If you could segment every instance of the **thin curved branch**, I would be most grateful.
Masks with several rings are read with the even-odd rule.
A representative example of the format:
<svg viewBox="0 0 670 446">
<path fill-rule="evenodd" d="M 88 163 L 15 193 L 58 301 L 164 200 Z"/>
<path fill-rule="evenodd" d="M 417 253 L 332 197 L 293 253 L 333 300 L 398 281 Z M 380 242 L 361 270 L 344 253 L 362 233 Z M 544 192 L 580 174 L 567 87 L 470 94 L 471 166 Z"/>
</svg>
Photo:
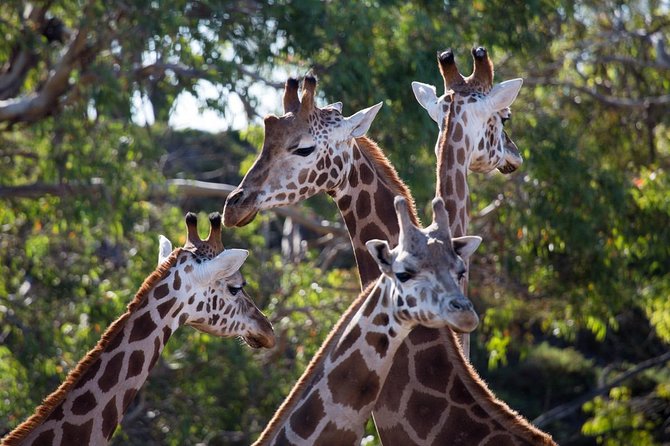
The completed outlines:
<svg viewBox="0 0 670 446">
<path fill-rule="evenodd" d="M 55 184 L 41 183 L 35 183 L 27 185 L 13 186 L 0 186 L 0 199 L 27 198 L 35 198 L 47 195 L 60 196 L 73 196 L 95 192 L 105 192 L 105 186 L 101 179 L 95 179 L 88 182 Z M 170 179 L 164 184 L 159 184 L 154 186 L 149 194 L 151 198 L 165 196 L 171 188 L 175 188 L 180 195 L 189 197 L 210 198 L 222 198 L 222 204 L 227 195 L 236 188 L 232 185 L 184 179 Z M 340 224 L 308 216 L 296 206 L 288 206 L 270 210 L 280 216 L 292 218 L 295 222 L 308 229 L 322 235 L 330 234 L 340 237 L 348 237 L 348 231 Z"/>
<path fill-rule="evenodd" d="M 540 428 L 542 428 L 552 422 L 566 417 L 581 408 L 583 404 L 600 395 L 607 393 L 613 388 L 636 375 L 648 369 L 670 361 L 670 351 L 659 356 L 644 361 L 621 375 L 609 383 L 593 390 L 581 396 L 570 402 L 558 406 L 541 415 L 533 420 L 533 424 Z"/>
</svg>

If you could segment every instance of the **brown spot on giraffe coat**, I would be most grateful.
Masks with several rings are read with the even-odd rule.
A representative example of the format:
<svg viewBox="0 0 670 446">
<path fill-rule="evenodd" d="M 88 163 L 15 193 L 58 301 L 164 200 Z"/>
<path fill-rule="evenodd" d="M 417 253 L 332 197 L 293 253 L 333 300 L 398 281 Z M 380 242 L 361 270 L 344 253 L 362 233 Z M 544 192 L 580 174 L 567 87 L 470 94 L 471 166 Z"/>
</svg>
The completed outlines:
<svg viewBox="0 0 670 446">
<path fill-rule="evenodd" d="M 88 413 L 96 407 L 97 402 L 95 397 L 91 391 L 87 391 L 74 399 L 71 411 L 75 415 L 84 415 Z"/>
<path fill-rule="evenodd" d="M 102 412 L 102 433 L 105 438 L 109 439 L 113 433 L 118 423 L 118 415 L 116 407 L 116 398 L 114 395 L 110 400 L 105 406 Z"/>
<path fill-rule="evenodd" d="M 451 375 L 452 367 L 444 349 L 437 346 L 419 352 L 415 357 L 415 373 L 420 382 L 424 385 L 438 392 L 446 392 L 446 386 L 445 377 Z"/>
<path fill-rule="evenodd" d="M 366 340 L 369 345 L 373 347 L 376 351 L 382 358 L 385 357 L 388 350 L 389 344 L 389 339 L 386 334 L 380 333 L 371 332 L 366 335 Z"/>
<path fill-rule="evenodd" d="M 143 350 L 135 350 L 130 356 L 128 364 L 128 371 L 127 369 L 126 379 L 139 375 L 142 372 L 145 358 Z"/>
<path fill-rule="evenodd" d="M 338 445 L 342 446 L 347 445 L 357 445 L 359 441 L 358 436 L 353 432 L 347 429 L 339 429 L 334 423 L 330 422 L 326 424 L 326 425 L 315 441 L 313 446 L 329 446 Z"/>
<path fill-rule="evenodd" d="M 373 371 L 369 370 L 367 364 L 359 351 L 354 351 L 348 358 L 335 367 L 328 376 L 327 380 L 329 388 L 333 396 L 333 401 L 338 404 L 350 406 L 355 410 L 359 410 L 375 401 L 380 387 L 379 376 Z"/>
<path fill-rule="evenodd" d="M 436 425 L 443 412 L 449 407 L 447 401 L 419 391 L 414 391 L 409 399 L 405 411 L 405 415 L 418 436 L 422 439 L 426 439 L 432 427 Z M 473 445 L 478 443 L 467 443 Z"/>
<path fill-rule="evenodd" d="M 137 341 L 146 339 L 157 327 L 151 316 L 150 312 L 147 312 L 137 318 L 134 323 L 130 335 L 128 342 L 131 343 Z"/>
<path fill-rule="evenodd" d="M 80 425 L 75 425 L 68 422 L 64 423 L 62 428 L 63 436 L 62 434 L 61 446 L 69 446 L 81 444 L 87 444 L 90 440 L 93 424 L 93 418 L 87 422 Z"/>
<path fill-rule="evenodd" d="M 294 432 L 302 438 L 305 439 L 309 438 L 314 432 L 320 421 L 325 415 L 323 402 L 317 392 L 312 392 L 300 406 L 296 410 L 291 416 L 290 421 L 290 425 Z"/>
<path fill-rule="evenodd" d="M 110 359 L 106 365 L 104 371 L 102 375 L 98 380 L 98 384 L 101 390 L 105 392 L 109 391 L 118 381 L 125 354 L 124 352 L 119 352 Z"/>
</svg>

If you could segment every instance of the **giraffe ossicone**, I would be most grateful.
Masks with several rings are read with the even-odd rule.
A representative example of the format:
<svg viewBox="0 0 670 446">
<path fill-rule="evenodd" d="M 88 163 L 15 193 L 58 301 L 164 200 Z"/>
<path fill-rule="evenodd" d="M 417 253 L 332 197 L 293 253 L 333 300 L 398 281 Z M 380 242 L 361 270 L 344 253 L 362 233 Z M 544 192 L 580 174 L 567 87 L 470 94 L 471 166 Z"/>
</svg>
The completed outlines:
<svg viewBox="0 0 670 446">
<path fill-rule="evenodd" d="M 397 197 L 394 201 L 400 234 L 399 243 L 392 249 L 387 241 L 374 239 L 367 242 L 367 247 L 383 275 L 358 297 L 357 312 L 349 319 L 344 317 L 332 331 L 255 445 L 359 445 L 364 432 L 364 428 L 389 371 L 397 350 L 414 327 L 421 325 L 434 328 L 448 326 L 460 331 L 470 331 L 477 327 L 478 317 L 471 303 L 460 291 L 458 282 L 465 269 L 464 258 L 472 254 L 481 242 L 479 237 L 462 237 L 452 239 L 445 208 L 440 198 L 433 199 L 433 223 L 424 229 L 415 225 L 408 203 L 404 197 Z"/>
<path fill-rule="evenodd" d="M 57 390 L 50 394 L 31 416 L 2 439 L 2 446 L 75 445 L 79 446 L 107 444 L 134 397 L 147 378 L 172 333 L 182 325 L 187 325 L 216 336 L 229 337 L 241 337 L 252 348 L 272 348 L 275 342 L 272 326 L 243 289 L 245 282 L 239 270 L 248 255 L 248 251 L 241 249 L 224 249 L 221 239 L 221 217 L 219 213 L 210 214 L 210 233 L 206 240 L 201 240 L 197 232 L 197 217 L 190 212 L 186 217 L 187 241 L 183 248 L 173 249 L 168 239 L 162 236 L 159 240 L 158 268 L 147 277 L 133 300 L 128 304 L 127 311 L 109 326 L 95 347 L 77 364 Z"/>
</svg>

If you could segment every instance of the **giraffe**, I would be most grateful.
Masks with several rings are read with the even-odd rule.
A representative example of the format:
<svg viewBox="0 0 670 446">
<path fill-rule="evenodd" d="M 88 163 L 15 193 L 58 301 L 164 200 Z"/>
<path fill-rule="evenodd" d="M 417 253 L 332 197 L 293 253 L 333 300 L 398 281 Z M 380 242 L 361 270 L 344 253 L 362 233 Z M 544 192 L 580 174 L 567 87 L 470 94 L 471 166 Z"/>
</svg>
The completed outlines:
<svg viewBox="0 0 670 446">
<path fill-rule="evenodd" d="M 415 325 L 434 327 L 449 325 L 460 331 L 472 331 L 478 324 L 478 317 L 471 303 L 461 292 L 458 286 L 458 278 L 466 272 L 464 260 L 480 245 L 481 238 L 469 236 L 452 239 L 449 228 L 449 221 L 442 199 L 433 199 L 433 223 L 424 229 L 415 226 L 407 200 L 399 195 L 394 202 L 399 228 L 399 243 L 391 250 L 387 241 L 372 239 L 365 246 L 378 265 L 382 275 L 359 295 L 357 309 L 352 318 L 335 327 L 255 445 L 359 445 L 376 398 L 389 371 L 396 351 Z"/>
<path fill-rule="evenodd" d="M 271 348 L 275 342 L 272 326 L 244 291 L 245 280 L 239 271 L 249 252 L 239 249 L 224 249 L 221 240 L 221 216 L 217 213 L 210 214 L 210 232 L 207 239 L 201 240 L 197 232 L 197 216 L 189 212 L 186 217 L 187 241 L 184 247 L 173 250 L 169 240 L 160 235 L 158 266 L 145 280 L 135 297 L 129 304 L 126 312 L 110 325 L 94 348 L 77 364 L 57 390 L 50 394 L 29 418 L 17 427 L 1 441 L 4 446 L 25 445 L 102 445 L 107 444 L 126 410 L 158 359 L 169 337 L 180 326 L 189 325 L 209 334 L 226 337 L 240 336 L 253 348 Z"/>
<path fill-rule="evenodd" d="M 455 236 L 466 233 L 468 223 L 468 205 L 469 191 L 467 183 L 467 171 L 486 173 L 496 169 L 505 174 L 513 173 L 523 162 L 517 147 L 504 130 L 504 123 L 512 116 L 509 107 L 516 97 L 523 82 L 521 78 L 505 81 L 493 87 L 493 64 L 484 47 L 473 48 L 474 69 L 472 74 L 465 78 L 459 73 L 451 48 L 438 54 L 438 65 L 444 81 L 445 93 L 438 99 L 435 86 L 413 81 L 412 86 L 416 98 L 422 107 L 426 109 L 431 118 L 438 123 L 439 133 L 435 147 L 437 159 L 437 195 L 443 198 L 452 221 L 451 229 Z"/>
<path fill-rule="evenodd" d="M 504 130 L 503 125 L 512 116 L 509 107 L 515 99 L 522 84 L 522 79 L 515 79 L 503 82 L 493 87 L 493 64 L 485 48 L 478 47 L 471 50 L 474 65 L 473 74 L 464 78 L 457 69 L 453 51 L 449 49 L 438 53 L 437 59 L 440 72 L 444 80 L 445 94 L 438 99 L 434 86 L 417 82 L 412 83 L 414 94 L 420 104 L 438 124 L 439 132 L 435 147 L 437 166 L 436 196 L 443 198 L 451 219 L 451 230 L 455 237 L 465 234 L 469 223 L 469 190 L 467 182 L 468 169 L 480 173 L 487 173 L 496 169 L 505 174 L 512 173 L 522 164 L 523 160 L 515 144 Z M 377 426 L 380 431 L 380 437 L 384 440 L 404 422 L 402 413 L 396 412 L 379 419 Z M 468 333 L 459 334 L 464 356 L 469 357 L 470 337 Z M 386 386 L 379 398 L 385 400 L 392 398 L 393 387 Z M 460 283 L 462 292 L 466 292 L 468 279 L 467 274 Z"/>
<path fill-rule="evenodd" d="M 265 139 L 260 154 L 237 188 L 229 195 L 224 208 L 224 225 L 241 226 L 250 222 L 260 210 L 295 203 L 321 192 L 329 194 L 337 204 L 350 235 L 363 289 L 374 282 L 380 275 L 379 267 L 365 246 L 370 239 L 385 239 L 393 246 L 398 242 L 399 229 L 393 208 L 389 205 L 396 195 L 402 195 L 408 202 L 413 223 L 419 224 L 410 192 L 379 147 L 365 135 L 381 104 L 360 111 L 348 117 L 341 116 L 342 104 L 337 103 L 321 108 L 315 106 L 314 97 L 317 81 L 308 75 L 303 81 L 302 94 L 298 96 L 299 82 L 295 79 L 287 79 L 283 100 L 285 114 L 279 117 L 272 115 L 265 117 Z M 434 329 L 420 326 L 413 329 L 396 354 L 389 374 L 373 410 L 373 416 L 385 445 L 435 444 L 435 438 L 465 438 L 465 445 L 468 438 L 476 438 L 482 431 L 497 432 L 514 440 L 503 444 L 552 444 L 552 440 L 495 398 L 462 354 L 457 340 L 451 328 Z M 458 394 L 460 401 L 468 400 L 466 412 L 449 411 L 453 394 Z M 346 324 L 361 305 L 357 299 L 341 318 L 341 324 Z M 418 418 L 411 413 L 417 410 L 424 415 Z M 385 430 L 379 429 L 380 425 L 390 427 Z M 409 407 L 410 401 L 419 403 Z"/>
<path fill-rule="evenodd" d="M 509 107 L 516 97 L 522 84 L 521 78 L 503 82 L 492 89 L 494 67 L 485 47 L 478 47 L 471 50 L 474 63 L 473 73 L 465 79 L 459 72 L 456 66 L 453 51 L 449 49 L 438 53 L 438 65 L 444 81 L 445 94 L 438 99 L 435 86 L 413 81 L 412 86 L 416 98 L 420 104 L 438 124 L 439 133 L 435 147 L 437 162 L 437 175 L 436 194 L 445 201 L 450 216 L 452 233 L 457 237 L 466 233 L 469 222 L 469 191 L 467 181 L 467 170 L 486 174 L 496 168 L 504 174 L 512 173 L 522 164 L 523 160 L 515 144 L 503 129 L 504 123 L 512 116 Z M 470 342 L 469 334 L 461 334 L 460 339 L 465 356 L 469 357 Z M 467 289 L 468 276 L 461 283 L 463 292 Z"/>
</svg>

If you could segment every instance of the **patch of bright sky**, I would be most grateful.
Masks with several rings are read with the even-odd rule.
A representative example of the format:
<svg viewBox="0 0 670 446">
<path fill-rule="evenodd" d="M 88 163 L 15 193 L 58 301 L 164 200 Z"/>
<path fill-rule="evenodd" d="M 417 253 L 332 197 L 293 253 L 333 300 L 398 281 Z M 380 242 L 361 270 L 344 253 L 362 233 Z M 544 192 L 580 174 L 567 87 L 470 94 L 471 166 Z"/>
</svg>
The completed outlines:
<svg viewBox="0 0 670 446">
<path fill-rule="evenodd" d="M 237 93 L 226 90 L 221 84 L 217 84 L 204 80 L 199 80 L 194 88 L 196 95 L 185 91 L 179 94 L 172 107 L 168 124 L 175 129 L 193 129 L 215 133 L 228 130 L 239 130 L 247 127 L 250 123 L 241 100 Z M 261 82 L 255 82 L 249 88 L 249 94 L 258 100 L 256 111 L 257 115 L 262 116 L 271 113 L 281 113 L 282 91 L 266 85 Z M 155 119 L 151 104 L 147 97 L 137 91 L 133 94 L 132 109 L 133 121 L 139 125 L 153 124 Z M 282 83 L 288 74 L 285 70 L 276 69 L 272 71 L 270 81 Z M 150 51 L 143 54 L 143 64 L 146 65 L 157 62 L 155 52 Z M 223 48 L 222 56 L 225 60 L 234 61 L 235 55 L 231 47 Z M 196 54 L 203 54 L 203 48 L 197 40 L 190 40 L 191 49 Z M 206 100 L 214 100 L 223 105 L 224 112 L 207 107 Z M 202 25 L 199 30 L 204 36 L 213 40 L 217 35 Z M 257 116 L 252 119 L 255 123 L 260 124 L 262 119 Z M 256 71 L 255 67 L 248 67 L 250 71 Z"/>
</svg>

